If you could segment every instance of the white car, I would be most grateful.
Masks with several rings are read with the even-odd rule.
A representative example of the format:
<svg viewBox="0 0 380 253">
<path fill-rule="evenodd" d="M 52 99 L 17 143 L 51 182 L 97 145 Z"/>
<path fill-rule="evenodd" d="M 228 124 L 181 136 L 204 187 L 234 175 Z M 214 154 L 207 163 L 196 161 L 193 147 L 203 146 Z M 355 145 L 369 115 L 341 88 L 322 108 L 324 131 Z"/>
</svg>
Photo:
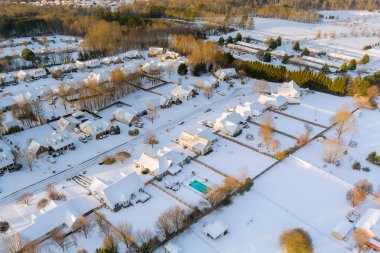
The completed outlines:
<svg viewBox="0 0 380 253">
<path fill-rule="evenodd" d="M 47 159 L 47 161 L 53 164 L 57 163 L 56 162 L 56 160 L 52 157 L 50 155 Z"/>
</svg>

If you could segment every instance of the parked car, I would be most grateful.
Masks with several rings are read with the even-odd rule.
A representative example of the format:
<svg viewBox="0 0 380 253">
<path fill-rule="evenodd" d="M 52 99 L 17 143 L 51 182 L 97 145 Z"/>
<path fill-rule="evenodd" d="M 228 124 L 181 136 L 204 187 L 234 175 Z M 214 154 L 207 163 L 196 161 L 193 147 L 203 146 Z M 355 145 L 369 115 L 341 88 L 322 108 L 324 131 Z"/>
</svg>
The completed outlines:
<svg viewBox="0 0 380 253">
<path fill-rule="evenodd" d="M 182 121 L 181 121 L 177 124 L 180 125 L 182 125 L 186 122 Z"/>
<path fill-rule="evenodd" d="M 74 133 L 78 134 L 82 133 L 81 132 L 79 128 L 75 128 L 73 129 Z"/>
<path fill-rule="evenodd" d="M 47 161 L 53 164 L 57 163 L 56 162 L 56 160 L 51 156 L 50 155 L 47 159 Z"/>
<path fill-rule="evenodd" d="M 205 125 L 206 127 L 213 128 L 214 124 L 210 121 L 207 121 Z"/>
<path fill-rule="evenodd" d="M 206 113 L 211 111 L 211 108 L 208 108 L 203 111 Z"/>
</svg>

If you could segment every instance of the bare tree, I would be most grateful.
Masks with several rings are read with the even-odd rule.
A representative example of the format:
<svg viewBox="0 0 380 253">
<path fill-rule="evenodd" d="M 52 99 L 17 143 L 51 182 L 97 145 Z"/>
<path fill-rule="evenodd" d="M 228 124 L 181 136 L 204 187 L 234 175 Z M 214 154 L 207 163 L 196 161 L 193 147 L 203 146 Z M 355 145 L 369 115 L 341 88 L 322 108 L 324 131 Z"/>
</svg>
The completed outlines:
<svg viewBox="0 0 380 253">
<path fill-rule="evenodd" d="M 37 159 L 36 154 L 35 154 L 27 149 L 23 152 L 22 156 L 24 159 L 26 163 L 26 164 L 30 170 L 31 171 L 33 171 L 33 164 L 36 159 Z"/>
<path fill-rule="evenodd" d="M 117 230 L 115 232 L 117 238 L 118 238 L 120 242 L 124 243 L 127 248 L 128 248 L 135 244 L 134 242 L 133 229 L 132 225 L 130 223 L 126 222 L 122 222 L 117 226 Z"/>
<path fill-rule="evenodd" d="M 110 226 L 109 225 L 106 221 L 106 218 L 104 214 L 96 212 L 94 216 L 94 219 L 99 228 L 100 231 L 105 235 L 106 235 L 110 234 L 111 230 Z"/>
<path fill-rule="evenodd" d="M 330 138 L 325 140 L 324 140 L 322 144 L 323 148 L 323 159 L 328 163 L 332 163 L 337 164 L 335 163 L 339 162 L 342 157 L 344 148 L 344 144 L 342 140 L 340 139 Z"/>
<path fill-rule="evenodd" d="M 3 237 L 1 246 L 4 253 L 11 253 L 20 252 L 24 246 L 24 241 L 19 234 L 10 234 L 12 235 L 5 236 Z"/>
<path fill-rule="evenodd" d="M 305 130 L 297 139 L 297 146 L 301 147 L 302 146 L 306 145 L 310 141 L 310 137 L 312 130 L 311 126 L 307 124 L 305 124 Z"/>
<path fill-rule="evenodd" d="M 118 252 L 118 244 L 114 237 L 113 238 L 112 234 L 108 234 L 107 236 L 106 234 L 103 240 L 103 248 L 109 251 L 110 252 Z"/>
<path fill-rule="evenodd" d="M 120 161 L 122 162 L 120 163 L 124 163 L 124 161 L 128 159 L 129 157 L 130 159 L 130 154 L 128 152 L 124 151 L 119 151 L 121 152 L 118 152 L 115 156 L 116 159 Z"/>
<path fill-rule="evenodd" d="M 179 206 L 176 206 L 169 209 L 169 212 L 171 216 L 173 225 L 176 232 L 177 232 L 184 227 L 184 224 L 187 217 L 187 212 Z"/>
<path fill-rule="evenodd" d="M 156 117 L 157 119 L 158 113 L 156 109 L 152 103 L 150 102 L 148 102 L 147 107 L 148 111 L 147 114 L 147 118 L 151 119 L 152 124 L 154 120 Z"/>
<path fill-rule="evenodd" d="M 74 230 L 78 230 L 85 236 L 86 240 L 94 227 L 93 221 L 92 223 L 91 220 L 84 218 L 86 217 L 82 217 L 78 219 L 77 219 L 75 223 L 73 225 Z"/>
<path fill-rule="evenodd" d="M 25 204 L 29 206 L 30 204 L 31 199 L 33 196 L 33 194 L 28 192 L 25 193 L 23 193 L 19 198 L 18 196 L 17 203 L 21 204 Z"/>
<path fill-rule="evenodd" d="M 212 87 L 205 87 L 204 90 L 204 94 L 205 96 L 208 100 L 214 95 Z"/>
<path fill-rule="evenodd" d="M 358 228 L 355 228 L 354 233 L 354 240 L 359 250 L 358 253 L 362 252 L 362 251 L 367 249 L 367 245 L 366 245 L 368 242 L 372 237 L 370 233 L 366 230 Z"/>
<path fill-rule="evenodd" d="M 273 152 L 274 152 L 280 148 L 281 144 L 278 140 L 273 140 L 270 145 Z"/>
<path fill-rule="evenodd" d="M 263 118 L 260 129 L 258 134 L 261 136 L 264 145 L 268 150 L 270 146 L 272 141 L 274 130 L 272 115 L 271 113 L 265 113 L 263 116 Z"/>
<path fill-rule="evenodd" d="M 145 139 L 145 144 L 148 144 L 152 146 L 152 149 L 154 145 L 158 143 L 158 141 L 156 135 L 153 133 L 151 133 L 147 135 Z"/>
<path fill-rule="evenodd" d="M 345 106 L 335 114 L 332 119 L 332 123 L 336 125 L 336 130 L 338 134 L 338 139 L 340 139 L 342 134 L 345 133 L 350 130 L 353 129 L 354 125 L 354 120 L 352 114 L 349 109 L 348 106 Z"/>
<path fill-rule="evenodd" d="M 49 201 L 48 199 L 44 198 L 40 200 L 39 200 L 37 204 L 37 208 L 40 209 L 42 209 L 46 207 Z"/>
<path fill-rule="evenodd" d="M 49 199 L 54 200 L 60 200 L 64 201 L 66 200 L 66 196 L 62 193 L 60 193 L 55 189 L 54 185 L 49 184 L 48 186 L 47 184 L 46 190 L 48 194 Z"/>
<path fill-rule="evenodd" d="M 135 233 L 136 243 L 140 250 L 140 252 L 149 252 L 149 245 L 152 241 L 154 237 L 153 233 L 151 231 L 147 230 L 144 230 L 140 231 L 140 230 Z"/>
<path fill-rule="evenodd" d="M 174 230 L 171 215 L 172 214 L 167 211 L 160 215 L 156 223 L 156 226 L 159 231 L 167 238 L 173 231 Z"/>
<path fill-rule="evenodd" d="M 50 236 L 51 240 L 57 244 L 62 250 L 63 251 L 65 250 L 65 246 L 68 240 L 68 239 L 66 236 L 65 232 L 64 232 L 62 227 L 60 226 L 54 229 L 50 232 Z"/>
<path fill-rule="evenodd" d="M 80 249 L 82 250 L 77 250 L 77 252 L 75 253 L 88 253 L 88 251 L 84 249 Z"/>
<path fill-rule="evenodd" d="M 37 120 L 38 124 L 42 124 L 44 119 L 45 119 L 45 110 L 43 106 L 42 101 L 38 100 L 36 100 L 31 103 L 32 109 L 33 112 Z"/>
</svg>

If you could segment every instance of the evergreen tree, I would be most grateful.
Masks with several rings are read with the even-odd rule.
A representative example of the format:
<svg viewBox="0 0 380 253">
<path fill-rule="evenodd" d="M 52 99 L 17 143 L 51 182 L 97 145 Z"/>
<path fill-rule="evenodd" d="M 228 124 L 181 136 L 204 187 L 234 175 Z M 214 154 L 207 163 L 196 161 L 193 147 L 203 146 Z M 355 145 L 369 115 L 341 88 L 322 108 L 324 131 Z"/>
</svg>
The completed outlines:
<svg viewBox="0 0 380 253">
<path fill-rule="evenodd" d="M 206 69 L 206 64 L 204 63 L 199 63 L 195 64 L 195 65 L 192 70 L 192 75 L 195 76 L 199 76 L 203 73 L 205 73 L 207 68 Z"/>
<path fill-rule="evenodd" d="M 294 43 L 293 50 L 298 52 L 298 51 L 302 50 L 300 48 L 300 45 L 298 41 L 297 41 Z"/>
<path fill-rule="evenodd" d="M 226 41 L 226 44 L 232 44 L 233 42 L 233 38 L 230 36 L 229 36 Z"/>
<path fill-rule="evenodd" d="M 286 54 L 283 56 L 282 63 L 284 64 L 288 63 L 288 62 L 290 58 L 288 54 Z"/>
<path fill-rule="evenodd" d="M 22 58 L 27 61 L 29 61 L 34 63 L 36 60 L 36 54 L 35 56 L 34 52 L 27 48 L 24 48 L 22 51 Z"/>
<path fill-rule="evenodd" d="M 188 70 L 186 64 L 182 63 L 178 66 L 177 73 L 182 76 L 187 74 Z"/>
<path fill-rule="evenodd" d="M 281 46 L 282 44 L 282 38 L 280 35 L 278 38 L 277 36 L 276 42 L 277 46 Z"/>
<path fill-rule="evenodd" d="M 218 41 L 218 44 L 221 46 L 223 46 L 225 42 L 224 38 L 222 37 L 220 37 Z"/>
<path fill-rule="evenodd" d="M 241 41 L 242 41 L 242 35 L 239 33 L 237 33 L 235 39 L 236 42 Z"/>
<path fill-rule="evenodd" d="M 365 64 L 369 63 L 370 59 L 369 55 L 367 54 L 365 54 L 361 60 L 362 65 L 363 64 Z"/>
<path fill-rule="evenodd" d="M 277 44 L 275 40 L 272 38 L 270 38 L 267 42 L 267 43 L 269 47 L 269 48 L 273 49 L 277 48 Z"/>
<path fill-rule="evenodd" d="M 349 63 L 347 67 L 348 67 L 349 70 L 355 70 L 357 66 L 356 60 L 354 59 L 352 59 Z"/>
<path fill-rule="evenodd" d="M 303 55 L 308 56 L 310 55 L 310 52 L 306 46 L 302 51 L 301 56 L 305 56 Z"/>
<path fill-rule="evenodd" d="M 348 69 L 347 65 L 345 62 L 344 65 L 343 63 L 339 69 L 339 72 L 342 73 L 347 73 Z"/>
<path fill-rule="evenodd" d="M 360 96 L 366 95 L 367 91 L 370 86 L 370 84 L 368 80 L 360 78 L 361 77 L 356 77 L 353 81 L 353 86 L 354 92 Z"/>
<path fill-rule="evenodd" d="M 326 63 L 322 66 L 321 72 L 326 74 L 329 73 L 330 73 L 329 65 Z"/>
<path fill-rule="evenodd" d="M 263 61 L 266 62 L 271 62 L 271 54 L 267 52 L 266 52 L 263 57 Z"/>
</svg>

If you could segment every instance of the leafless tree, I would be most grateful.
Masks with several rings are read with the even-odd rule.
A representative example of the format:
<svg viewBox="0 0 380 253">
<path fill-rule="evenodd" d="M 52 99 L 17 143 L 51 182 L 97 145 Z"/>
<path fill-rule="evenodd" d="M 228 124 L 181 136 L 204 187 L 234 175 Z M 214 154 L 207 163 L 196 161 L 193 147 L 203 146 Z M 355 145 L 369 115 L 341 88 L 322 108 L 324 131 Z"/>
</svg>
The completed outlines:
<svg viewBox="0 0 380 253">
<path fill-rule="evenodd" d="M 118 224 L 117 229 L 115 232 L 116 237 L 118 238 L 120 242 L 124 243 L 127 249 L 128 248 L 135 244 L 134 243 L 133 228 L 131 224 L 127 222 L 122 222 Z"/>
<path fill-rule="evenodd" d="M 147 114 L 147 118 L 151 119 L 152 124 L 154 120 L 156 117 L 157 119 L 158 113 L 156 109 L 152 103 L 150 102 L 148 102 L 147 107 L 148 111 Z"/>
<path fill-rule="evenodd" d="M 166 211 L 160 215 L 156 223 L 156 226 L 159 232 L 160 231 L 166 238 L 174 231 L 173 224 L 171 216 L 171 213 L 170 213 Z"/>
<path fill-rule="evenodd" d="M 263 115 L 263 119 L 258 133 L 261 137 L 263 141 L 264 146 L 268 149 L 271 144 L 273 136 L 274 130 L 272 115 L 272 114 L 268 112 Z"/>
<path fill-rule="evenodd" d="M 33 164 L 36 159 L 37 159 L 36 154 L 35 154 L 27 149 L 25 151 L 24 149 L 22 156 L 24 159 L 26 163 L 26 164 L 30 170 L 31 171 L 33 171 Z"/>
<path fill-rule="evenodd" d="M 114 237 L 113 238 L 112 234 L 108 234 L 107 236 L 106 234 L 103 240 L 103 248 L 109 251 L 110 252 L 118 252 L 118 244 Z"/>
<path fill-rule="evenodd" d="M 213 95 L 214 94 L 213 91 L 212 87 L 205 87 L 204 89 L 204 93 L 205 97 L 209 100 Z"/>
<path fill-rule="evenodd" d="M 96 212 L 94 216 L 94 219 L 99 228 L 100 231 L 105 235 L 106 235 L 110 234 L 111 230 L 111 229 L 109 225 L 106 221 L 106 218 L 104 214 L 97 212 Z"/>
<path fill-rule="evenodd" d="M 49 184 L 48 186 L 47 184 L 46 190 L 48 194 L 49 199 L 54 200 L 60 200 L 64 201 L 66 200 L 66 196 L 62 193 L 59 193 L 55 188 L 53 185 Z"/>
<path fill-rule="evenodd" d="M 32 102 L 31 101 L 32 110 L 37 120 L 38 124 L 42 124 L 44 119 L 45 119 L 45 108 L 44 110 L 43 104 L 41 100 L 36 100 Z"/>
<path fill-rule="evenodd" d="M 80 249 L 82 250 L 77 250 L 77 252 L 75 253 L 88 253 L 88 251 L 84 249 Z"/>
<path fill-rule="evenodd" d="M 367 249 L 368 248 L 367 243 L 372 237 L 367 230 L 362 229 L 358 228 L 355 228 L 354 233 L 354 240 L 359 250 L 358 253 L 362 252 L 362 251 Z"/>
<path fill-rule="evenodd" d="M 187 212 L 179 206 L 177 206 L 170 208 L 168 211 L 171 215 L 173 225 L 176 232 L 183 228 L 184 224 L 185 221 L 187 216 Z"/>
<path fill-rule="evenodd" d="M 21 204 L 25 204 L 29 206 L 30 204 L 31 199 L 33 196 L 33 194 L 28 192 L 25 193 L 23 193 L 19 198 L 18 196 L 17 203 Z"/>
<path fill-rule="evenodd" d="M 4 253 L 13 253 L 20 252 L 24 246 L 24 241 L 19 234 L 10 234 L 12 235 L 5 236 L 3 237 L 1 246 Z"/>
<path fill-rule="evenodd" d="M 342 157 L 344 148 L 344 144 L 342 140 L 340 139 L 330 138 L 325 140 L 324 140 L 322 144 L 323 150 L 323 159 L 328 163 L 335 163 L 339 162 Z"/>
<path fill-rule="evenodd" d="M 62 250 L 63 251 L 65 250 L 65 246 L 68 240 L 68 239 L 66 236 L 65 232 L 64 232 L 62 227 L 61 226 L 54 229 L 50 232 L 50 236 L 51 240 L 57 244 Z"/>
<path fill-rule="evenodd" d="M 154 145 L 158 143 L 158 141 L 156 135 L 153 133 L 151 133 L 147 135 L 145 139 L 145 144 L 148 144 L 152 146 L 152 149 Z"/>
<path fill-rule="evenodd" d="M 265 93 L 270 92 L 270 88 L 268 82 L 264 80 L 255 80 L 257 81 L 253 84 L 252 88 L 253 92 L 263 94 L 261 93 Z"/>
<path fill-rule="evenodd" d="M 336 125 L 336 130 L 338 134 L 338 139 L 340 139 L 342 134 L 346 133 L 348 131 L 353 129 L 355 125 L 353 116 L 348 107 L 349 106 L 345 106 L 335 114 L 332 119 L 332 123 Z"/>
<path fill-rule="evenodd" d="M 37 204 L 37 208 L 40 209 L 42 209 L 46 207 L 49 201 L 48 199 L 44 198 L 40 200 L 39 200 Z"/>
<path fill-rule="evenodd" d="M 144 252 L 144 248 L 146 248 L 152 240 L 154 236 L 152 232 L 148 230 L 144 230 L 140 231 L 140 230 L 135 233 L 135 239 L 138 247 L 139 247 L 141 252 Z M 146 252 L 148 252 L 147 250 Z"/>
<path fill-rule="evenodd" d="M 311 126 L 307 124 L 305 124 L 305 130 L 297 139 L 297 146 L 301 147 L 302 146 L 306 145 L 310 140 L 310 137 L 312 130 Z"/>
<path fill-rule="evenodd" d="M 92 230 L 93 230 L 94 226 L 93 222 L 91 220 L 84 218 L 86 217 L 82 217 L 78 219 L 77 219 L 75 223 L 73 225 L 74 230 L 77 230 L 81 232 L 85 237 L 87 239 Z"/>
<path fill-rule="evenodd" d="M 119 151 L 121 152 L 118 152 L 115 156 L 116 159 L 120 161 L 122 162 L 120 163 L 124 163 L 124 161 L 128 159 L 129 157 L 130 159 L 130 154 L 128 152 L 124 151 Z"/>
</svg>

